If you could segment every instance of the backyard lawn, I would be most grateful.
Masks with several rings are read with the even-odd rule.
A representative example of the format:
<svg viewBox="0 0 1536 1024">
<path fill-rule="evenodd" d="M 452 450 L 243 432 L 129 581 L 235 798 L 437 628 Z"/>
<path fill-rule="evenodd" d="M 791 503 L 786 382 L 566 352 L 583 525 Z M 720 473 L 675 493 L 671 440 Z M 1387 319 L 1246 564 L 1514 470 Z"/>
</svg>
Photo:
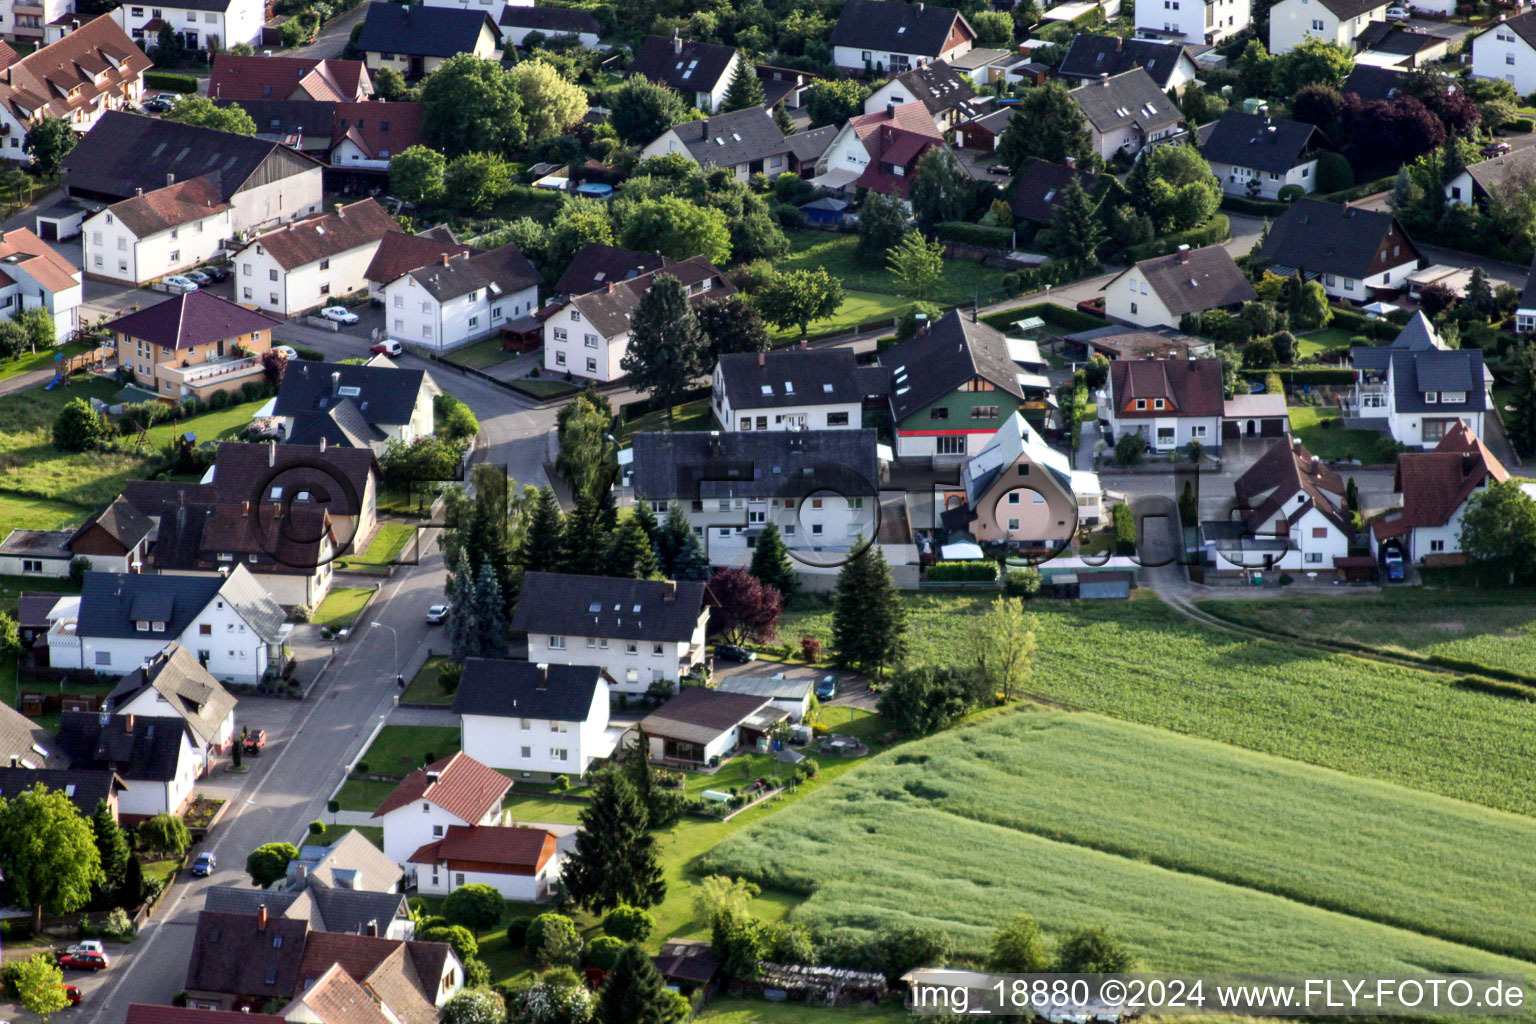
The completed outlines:
<svg viewBox="0 0 1536 1024">
<path fill-rule="evenodd" d="M 673 406 L 673 422 L 669 429 L 667 422 L 667 411 L 663 409 L 644 414 L 633 419 L 626 419 L 620 429 L 618 440 L 621 446 L 629 444 L 634 433 L 671 430 L 678 431 L 699 431 L 712 429 L 714 422 L 710 401 L 707 397 Z"/>
<path fill-rule="evenodd" d="M 761 999 L 739 998 L 721 998 L 709 1002 L 693 1020 L 697 1024 L 899 1024 L 912 1021 L 914 1017 L 896 1001 L 873 1007 L 851 1007 L 832 1010 L 803 1003 L 771 1003 Z"/>
<path fill-rule="evenodd" d="M 0 493 L 40 498 L 89 510 L 104 505 L 119 494 L 126 479 L 141 475 L 148 464 L 145 458 L 132 454 L 63 451 L 52 446 L 51 431 L 59 410 L 73 398 L 108 399 L 121 388 L 115 382 L 98 378 L 77 377 L 67 386 L 48 391 L 36 388 L 0 397 L 0 479 Z"/>
<path fill-rule="evenodd" d="M 253 414 L 269 401 L 265 399 L 259 401 L 233 404 L 221 410 L 210 411 L 177 421 L 162 421 L 146 433 L 152 451 L 156 451 L 186 433 L 194 433 L 198 444 L 213 440 L 237 440 L 251 421 Z"/>
<path fill-rule="evenodd" d="M 500 337 L 493 337 L 468 345 L 454 349 L 443 356 L 444 360 L 461 366 L 482 370 L 515 357 L 515 353 L 508 352 L 503 349 Z"/>
<path fill-rule="evenodd" d="M 23 355 L 16 359 L 0 365 L 0 380 L 6 380 L 19 375 L 33 371 L 53 368 L 56 361 L 62 363 L 58 358 L 61 353 L 65 359 L 88 352 L 92 346 L 79 342 L 71 342 L 61 346 Z"/>
<path fill-rule="evenodd" d="M 370 779 L 348 778 L 338 792 L 336 797 L 343 811 L 360 811 L 373 812 L 396 786 L 396 782 L 386 782 Z M 372 770 L 380 771 L 371 765 Z"/>
<path fill-rule="evenodd" d="M 400 698 L 402 704 L 426 704 L 451 705 L 455 696 L 443 691 L 439 683 L 439 669 L 441 665 L 452 660 L 445 657 L 434 657 L 425 662 Z"/>
<path fill-rule="evenodd" d="M 311 622 L 318 626 L 334 629 L 350 628 L 369 600 L 377 591 L 373 588 L 349 588 L 333 587 L 325 598 L 311 616 Z"/>
<path fill-rule="evenodd" d="M 347 833 L 354 831 L 359 832 L 375 846 L 382 849 L 383 843 L 383 830 L 381 826 L 330 826 L 318 836 L 312 836 L 306 830 L 297 845 L 331 845 Z"/>
<path fill-rule="evenodd" d="M 1291 407 L 1289 411 L 1291 430 L 1294 436 L 1301 439 L 1311 453 L 1326 461 L 1342 461 L 1357 460 L 1367 465 L 1391 464 L 1395 459 L 1395 452 L 1389 447 L 1393 441 L 1386 432 L 1344 429 L 1340 411 L 1334 408 L 1314 407 Z"/>
<path fill-rule="evenodd" d="M 340 570 L 360 571 L 384 574 L 410 542 L 416 531 L 416 527 L 410 524 L 390 523 L 381 523 L 366 550 L 361 555 L 352 555 L 337 559 L 335 567 Z"/>
<path fill-rule="evenodd" d="M 365 764 L 367 773 L 403 777 L 422 765 L 447 757 L 460 750 L 460 734 L 458 728 L 450 726 L 418 726 L 386 725 L 359 761 L 359 772 Z"/>
<path fill-rule="evenodd" d="M 52 530 L 75 526 L 85 519 L 90 510 L 80 507 L 37 497 L 0 493 L 0 540 L 14 529 L 29 529 Z"/>
<path fill-rule="evenodd" d="M 1298 356 L 1303 359 L 1313 358 L 1326 350 L 1351 347 L 1356 336 L 1340 328 L 1325 328 L 1320 330 L 1297 336 Z"/>
</svg>

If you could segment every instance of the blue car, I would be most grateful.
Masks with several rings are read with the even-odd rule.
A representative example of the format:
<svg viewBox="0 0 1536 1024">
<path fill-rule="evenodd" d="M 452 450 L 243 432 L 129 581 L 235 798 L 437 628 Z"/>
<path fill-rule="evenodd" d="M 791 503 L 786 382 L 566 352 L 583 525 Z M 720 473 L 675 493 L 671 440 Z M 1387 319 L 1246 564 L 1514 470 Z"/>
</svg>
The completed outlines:
<svg viewBox="0 0 1536 1024">
<path fill-rule="evenodd" d="M 829 674 L 818 680 L 814 692 L 818 700 L 829 700 L 834 698 L 838 695 L 839 686 L 837 677 Z"/>
<path fill-rule="evenodd" d="M 209 851 L 204 851 L 197 856 L 191 869 L 193 877 L 206 877 L 211 875 L 217 866 L 216 855 Z"/>
<path fill-rule="evenodd" d="M 1405 566 L 1401 555 L 1394 552 L 1386 555 L 1384 563 L 1388 580 L 1395 582 L 1402 581 L 1405 576 Z"/>
</svg>

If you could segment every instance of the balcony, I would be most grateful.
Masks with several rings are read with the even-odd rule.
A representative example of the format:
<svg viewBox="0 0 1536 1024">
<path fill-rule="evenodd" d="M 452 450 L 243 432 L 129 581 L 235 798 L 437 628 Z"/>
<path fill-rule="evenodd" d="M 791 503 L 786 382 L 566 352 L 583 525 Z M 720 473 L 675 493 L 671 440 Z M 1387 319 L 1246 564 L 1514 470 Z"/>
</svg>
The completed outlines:
<svg viewBox="0 0 1536 1024">
<path fill-rule="evenodd" d="M 205 389 L 226 390 L 243 385 L 247 380 L 259 378 L 264 372 L 260 358 L 229 358 L 225 357 L 187 366 L 172 362 L 161 363 L 156 366 L 157 379 L 182 390 L 180 397 L 191 395 L 202 397 L 200 392 Z"/>
</svg>

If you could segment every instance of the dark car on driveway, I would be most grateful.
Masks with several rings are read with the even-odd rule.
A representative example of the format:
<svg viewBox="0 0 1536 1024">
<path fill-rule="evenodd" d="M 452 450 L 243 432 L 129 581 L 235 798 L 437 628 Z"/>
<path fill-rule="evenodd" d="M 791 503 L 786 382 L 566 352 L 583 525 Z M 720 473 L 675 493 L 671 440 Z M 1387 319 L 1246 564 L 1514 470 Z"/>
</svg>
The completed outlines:
<svg viewBox="0 0 1536 1024">
<path fill-rule="evenodd" d="M 815 685 L 814 692 L 817 699 L 825 701 L 835 698 L 839 691 L 839 681 L 835 675 L 828 674 L 820 678 Z"/>
<path fill-rule="evenodd" d="M 740 646 L 728 644 L 716 645 L 715 652 L 716 658 L 726 661 L 740 662 L 744 663 L 756 660 L 756 652 L 751 652 Z"/>
</svg>

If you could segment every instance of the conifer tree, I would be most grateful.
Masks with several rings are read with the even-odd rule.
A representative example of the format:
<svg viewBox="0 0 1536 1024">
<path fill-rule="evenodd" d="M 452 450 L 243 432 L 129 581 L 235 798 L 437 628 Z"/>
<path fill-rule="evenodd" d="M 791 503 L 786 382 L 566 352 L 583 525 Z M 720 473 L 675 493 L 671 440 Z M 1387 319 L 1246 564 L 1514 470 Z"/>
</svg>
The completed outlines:
<svg viewBox="0 0 1536 1024">
<path fill-rule="evenodd" d="M 505 657 L 507 652 L 507 618 L 505 614 L 499 582 L 494 566 L 487 564 L 482 565 L 475 581 L 473 600 L 475 618 L 478 629 L 478 656 L 496 658 Z"/>
<path fill-rule="evenodd" d="M 707 580 L 711 574 L 708 558 L 699 538 L 690 528 L 684 540 L 682 549 L 678 556 L 672 578 L 680 580 Z"/>
<path fill-rule="evenodd" d="M 91 819 L 91 824 L 104 878 L 101 888 L 105 891 L 114 892 L 122 886 L 131 854 L 126 834 L 114 816 L 110 804 L 104 799 L 98 802 Z"/>
<path fill-rule="evenodd" d="M 547 485 L 540 490 L 529 518 L 520 555 L 525 571 L 558 571 L 563 525 L 563 514 L 552 489 Z"/>
<path fill-rule="evenodd" d="M 559 561 L 561 570 L 572 574 L 602 575 L 606 567 L 606 540 L 602 526 L 603 511 L 597 495 L 583 494 L 577 497 L 575 509 L 565 518 L 561 541 Z"/>
<path fill-rule="evenodd" d="M 706 341 L 689 301 L 687 291 L 676 277 L 661 272 L 642 296 L 631 323 L 631 339 L 620 366 L 636 388 L 646 393 L 666 408 L 670 429 L 676 397 L 689 386 L 688 382 L 702 372 Z"/>
<path fill-rule="evenodd" d="M 1056 256 L 1083 264 L 1097 264 L 1097 248 L 1104 243 L 1107 236 L 1099 216 L 1098 205 L 1075 177 L 1070 180 L 1061 206 L 1055 214 L 1053 237 L 1053 251 Z"/>
<path fill-rule="evenodd" d="M 656 529 L 655 544 L 659 569 L 665 578 L 677 579 L 676 572 L 679 560 L 688 547 L 692 530 L 680 504 L 675 501 L 669 505 L 666 520 Z"/>
<path fill-rule="evenodd" d="M 765 90 L 757 76 L 755 68 L 743 53 L 740 57 L 730 85 L 721 106 L 722 111 L 728 112 L 763 105 L 766 100 Z"/>
<path fill-rule="evenodd" d="M 624 948 L 613 970 L 609 972 L 598 995 L 595 1017 L 597 1024 L 674 1024 L 680 1016 L 679 1000 L 667 990 L 650 957 L 637 944 L 631 943 Z"/>
<path fill-rule="evenodd" d="M 657 563 L 652 543 L 643 525 L 633 515 L 615 532 L 608 556 L 607 574 L 611 576 L 648 579 L 657 573 Z"/>
<path fill-rule="evenodd" d="M 833 601 L 833 639 L 839 663 L 882 677 L 887 667 L 900 661 L 905 653 L 905 608 L 892 582 L 884 555 L 877 546 L 870 545 L 843 567 L 838 576 Z M 855 544 L 856 549 L 864 544 L 861 537 Z"/>
<path fill-rule="evenodd" d="M 600 778 L 596 791 L 580 815 L 582 829 L 577 835 L 575 849 L 567 862 L 563 875 L 567 891 L 576 902 L 597 915 L 624 904 L 644 908 L 652 906 L 665 899 L 666 884 L 657 860 L 655 841 L 648 831 L 649 816 L 629 778 L 612 770 Z"/>
<path fill-rule="evenodd" d="M 479 645 L 479 629 L 476 617 L 475 581 L 461 553 L 456 553 L 449 561 L 449 604 L 448 627 L 450 650 L 453 660 L 461 663 L 468 657 L 478 653 Z"/>
<path fill-rule="evenodd" d="M 644 531 L 648 541 L 654 545 L 658 529 L 658 522 L 650 503 L 645 501 L 637 501 L 632 518 L 637 522 Z"/>
<path fill-rule="evenodd" d="M 782 100 L 771 109 L 776 124 L 785 135 L 794 134 L 795 126 Z"/>
<path fill-rule="evenodd" d="M 768 521 L 758 538 L 749 569 L 750 573 L 765 585 L 771 586 L 786 598 L 797 588 L 798 580 L 793 565 L 776 524 Z"/>
<path fill-rule="evenodd" d="M 1527 455 L 1536 454 L 1536 344 L 1526 340 L 1513 354 L 1514 371 L 1513 410 L 1506 412 L 1510 440 L 1521 454 Z"/>
</svg>

